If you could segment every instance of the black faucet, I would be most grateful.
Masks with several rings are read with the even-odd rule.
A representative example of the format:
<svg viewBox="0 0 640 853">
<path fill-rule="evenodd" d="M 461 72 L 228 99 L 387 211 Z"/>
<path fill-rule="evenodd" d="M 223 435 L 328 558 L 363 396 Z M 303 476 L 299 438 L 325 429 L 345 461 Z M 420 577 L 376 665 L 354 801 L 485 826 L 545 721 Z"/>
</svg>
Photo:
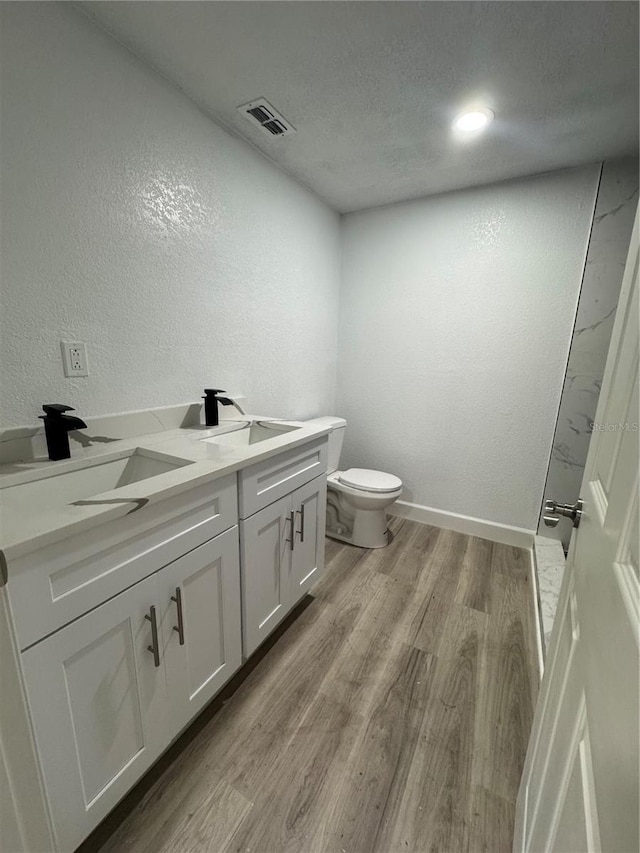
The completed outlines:
<svg viewBox="0 0 640 853">
<path fill-rule="evenodd" d="M 206 426 L 219 426 L 218 403 L 225 405 L 236 405 L 233 400 L 226 397 L 219 397 L 218 394 L 223 394 L 228 393 L 221 389 L 204 389 L 205 393 L 204 399 L 205 419 Z"/>
<path fill-rule="evenodd" d="M 53 461 L 70 458 L 70 448 L 68 434 L 69 430 L 86 429 L 87 425 L 84 421 L 77 417 L 65 414 L 65 412 L 74 411 L 72 407 L 61 404 L 44 404 L 42 408 L 46 415 L 39 416 L 44 422 L 49 459 Z"/>
</svg>

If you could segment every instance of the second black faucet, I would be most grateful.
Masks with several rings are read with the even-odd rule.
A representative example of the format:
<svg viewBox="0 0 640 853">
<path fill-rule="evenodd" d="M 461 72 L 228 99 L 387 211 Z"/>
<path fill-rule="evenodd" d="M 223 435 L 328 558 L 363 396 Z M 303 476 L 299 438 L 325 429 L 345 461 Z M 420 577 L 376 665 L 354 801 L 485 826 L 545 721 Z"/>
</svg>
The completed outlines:
<svg viewBox="0 0 640 853">
<path fill-rule="evenodd" d="M 220 397 L 219 394 L 227 393 L 221 389 L 204 389 L 205 395 L 204 394 L 205 424 L 208 426 L 219 426 L 218 403 L 225 405 L 234 405 L 233 401 L 226 397 Z"/>
</svg>

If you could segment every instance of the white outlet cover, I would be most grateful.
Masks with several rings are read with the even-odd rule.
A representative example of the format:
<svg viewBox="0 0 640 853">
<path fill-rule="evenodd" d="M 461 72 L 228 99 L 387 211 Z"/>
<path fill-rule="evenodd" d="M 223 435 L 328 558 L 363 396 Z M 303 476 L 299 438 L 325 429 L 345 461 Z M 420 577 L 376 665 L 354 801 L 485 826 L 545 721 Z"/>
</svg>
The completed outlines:
<svg viewBox="0 0 640 853">
<path fill-rule="evenodd" d="M 85 377 L 89 375 L 86 345 L 81 342 L 70 342 L 62 341 L 61 346 L 64 370 L 65 377 Z"/>
</svg>

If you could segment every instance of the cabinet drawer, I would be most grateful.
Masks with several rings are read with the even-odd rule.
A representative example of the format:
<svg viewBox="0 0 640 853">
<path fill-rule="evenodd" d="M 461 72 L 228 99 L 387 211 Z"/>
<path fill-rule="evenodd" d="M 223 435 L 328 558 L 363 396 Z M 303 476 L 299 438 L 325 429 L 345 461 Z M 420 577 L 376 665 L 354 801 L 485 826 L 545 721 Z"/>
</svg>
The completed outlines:
<svg viewBox="0 0 640 853">
<path fill-rule="evenodd" d="M 24 557 L 9 565 L 8 591 L 20 648 L 24 649 L 130 586 L 237 523 L 237 501 L 236 474 L 231 474 L 80 534 Z"/>
<path fill-rule="evenodd" d="M 308 443 L 251 466 L 239 473 L 239 497 L 240 517 L 244 519 L 293 491 L 300 486 L 320 475 L 326 473 L 327 465 L 327 437 L 323 436 Z"/>
</svg>

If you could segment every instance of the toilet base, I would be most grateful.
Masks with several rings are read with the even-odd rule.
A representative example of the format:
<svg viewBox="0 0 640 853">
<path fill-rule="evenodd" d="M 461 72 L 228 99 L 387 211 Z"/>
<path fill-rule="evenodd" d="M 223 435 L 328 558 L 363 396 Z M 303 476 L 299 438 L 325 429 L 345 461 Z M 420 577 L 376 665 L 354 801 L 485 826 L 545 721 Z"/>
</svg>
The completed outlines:
<svg viewBox="0 0 640 853">
<path fill-rule="evenodd" d="M 382 510 L 357 510 L 351 520 L 351 530 L 344 525 L 334 525 L 329 512 L 327 517 L 326 535 L 330 538 L 359 547 L 372 549 L 385 547 L 389 541 L 386 512 Z"/>
</svg>

